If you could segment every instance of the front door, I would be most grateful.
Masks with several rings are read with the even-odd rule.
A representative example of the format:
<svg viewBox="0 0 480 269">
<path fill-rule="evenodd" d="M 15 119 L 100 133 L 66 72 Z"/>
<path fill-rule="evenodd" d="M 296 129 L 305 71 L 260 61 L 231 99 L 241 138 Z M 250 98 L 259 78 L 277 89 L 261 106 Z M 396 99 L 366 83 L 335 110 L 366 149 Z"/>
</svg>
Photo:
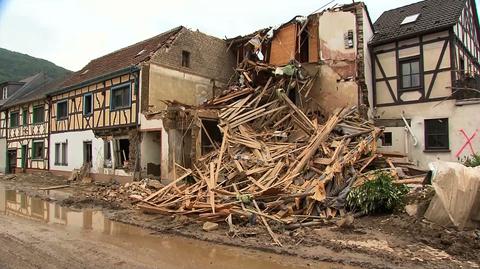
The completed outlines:
<svg viewBox="0 0 480 269">
<path fill-rule="evenodd" d="M 27 160 L 27 154 L 28 150 L 27 149 L 27 145 L 22 145 L 21 148 L 21 167 L 22 169 L 26 169 L 28 167 L 26 166 Z"/>
<path fill-rule="evenodd" d="M 8 150 L 8 168 L 7 166 L 8 171 L 7 172 L 14 175 L 16 166 L 17 158 L 17 153 L 16 149 L 12 150 Z"/>
</svg>

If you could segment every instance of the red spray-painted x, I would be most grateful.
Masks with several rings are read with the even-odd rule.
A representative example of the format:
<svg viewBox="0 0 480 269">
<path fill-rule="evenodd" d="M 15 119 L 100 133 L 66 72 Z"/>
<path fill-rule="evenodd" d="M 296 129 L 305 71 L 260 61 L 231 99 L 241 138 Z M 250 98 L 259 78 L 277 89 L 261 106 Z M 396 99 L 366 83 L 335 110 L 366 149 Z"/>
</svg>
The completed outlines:
<svg viewBox="0 0 480 269">
<path fill-rule="evenodd" d="M 476 154 L 475 153 L 472 143 L 473 140 L 477 134 L 478 129 L 473 133 L 471 137 L 468 136 L 464 130 L 465 129 L 461 129 L 460 132 L 462 133 L 466 140 L 465 144 L 464 144 L 456 154 L 457 159 L 463 152 L 467 146 L 469 146 L 472 154 Z"/>
</svg>

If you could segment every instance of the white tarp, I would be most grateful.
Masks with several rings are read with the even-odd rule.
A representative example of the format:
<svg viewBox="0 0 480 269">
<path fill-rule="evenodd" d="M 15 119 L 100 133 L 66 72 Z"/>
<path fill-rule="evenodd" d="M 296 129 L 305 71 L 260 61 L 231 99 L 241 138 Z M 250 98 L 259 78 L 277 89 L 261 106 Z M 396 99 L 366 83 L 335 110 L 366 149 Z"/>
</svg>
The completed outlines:
<svg viewBox="0 0 480 269">
<path fill-rule="evenodd" d="M 429 166 L 432 171 L 432 185 L 435 190 L 435 195 L 430 204 L 425 214 L 425 218 L 433 222 L 443 226 L 454 227 L 461 229 L 478 227 L 480 223 L 480 167 L 473 168 L 463 166 L 462 164 L 450 162 L 439 162 L 430 163 Z"/>
</svg>

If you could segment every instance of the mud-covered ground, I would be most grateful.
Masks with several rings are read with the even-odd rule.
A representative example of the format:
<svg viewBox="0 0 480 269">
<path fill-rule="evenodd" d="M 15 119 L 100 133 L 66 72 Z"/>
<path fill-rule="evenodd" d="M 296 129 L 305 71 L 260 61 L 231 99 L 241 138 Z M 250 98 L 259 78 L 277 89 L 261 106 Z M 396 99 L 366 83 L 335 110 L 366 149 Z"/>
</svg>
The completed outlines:
<svg viewBox="0 0 480 269">
<path fill-rule="evenodd" d="M 356 218 L 352 228 L 339 228 L 333 224 L 309 228 L 304 227 L 294 230 L 286 230 L 282 227 L 273 225 L 272 228 L 278 236 L 284 247 L 275 246 L 268 234 L 260 225 L 235 227 L 235 233 L 228 233 L 229 227 L 226 223 L 221 223 L 219 229 L 211 232 L 205 232 L 201 229 L 203 223 L 186 217 L 144 214 L 133 209 L 129 202 L 109 202 L 94 194 L 101 188 L 105 188 L 104 183 L 75 183 L 69 188 L 62 190 L 72 194 L 70 198 L 59 197 L 53 192 L 37 191 L 40 186 L 66 184 L 63 178 L 52 178 L 46 173 L 44 177 L 30 176 L 19 176 L 12 180 L 1 180 L 1 182 L 13 188 L 17 188 L 45 199 L 60 199 L 62 205 L 77 208 L 93 207 L 104 209 L 105 214 L 111 219 L 120 222 L 151 229 L 157 233 L 175 235 L 207 241 L 212 243 L 229 245 L 275 253 L 287 256 L 291 255 L 312 261 L 322 261 L 367 268 L 478 268 L 480 263 L 480 240 L 477 231 L 465 231 L 461 232 L 437 226 L 424 220 L 410 217 L 404 213 Z"/>
</svg>

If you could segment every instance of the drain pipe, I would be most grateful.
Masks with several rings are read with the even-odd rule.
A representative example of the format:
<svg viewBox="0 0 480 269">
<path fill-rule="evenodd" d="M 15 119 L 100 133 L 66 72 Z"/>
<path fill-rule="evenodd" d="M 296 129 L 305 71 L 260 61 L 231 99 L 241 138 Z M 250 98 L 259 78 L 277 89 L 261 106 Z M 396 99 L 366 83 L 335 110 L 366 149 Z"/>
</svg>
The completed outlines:
<svg viewBox="0 0 480 269">
<path fill-rule="evenodd" d="M 418 144 L 418 140 L 413 132 L 406 119 L 404 113 L 404 111 L 402 111 L 402 120 L 404 121 L 405 125 L 405 131 L 409 133 L 412 137 L 414 141 L 413 140 L 413 145 L 415 148 Z M 406 143 L 406 153 L 408 154 L 408 143 Z M 407 136 L 406 138 L 406 142 L 408 141 Z"/>
</svg>

